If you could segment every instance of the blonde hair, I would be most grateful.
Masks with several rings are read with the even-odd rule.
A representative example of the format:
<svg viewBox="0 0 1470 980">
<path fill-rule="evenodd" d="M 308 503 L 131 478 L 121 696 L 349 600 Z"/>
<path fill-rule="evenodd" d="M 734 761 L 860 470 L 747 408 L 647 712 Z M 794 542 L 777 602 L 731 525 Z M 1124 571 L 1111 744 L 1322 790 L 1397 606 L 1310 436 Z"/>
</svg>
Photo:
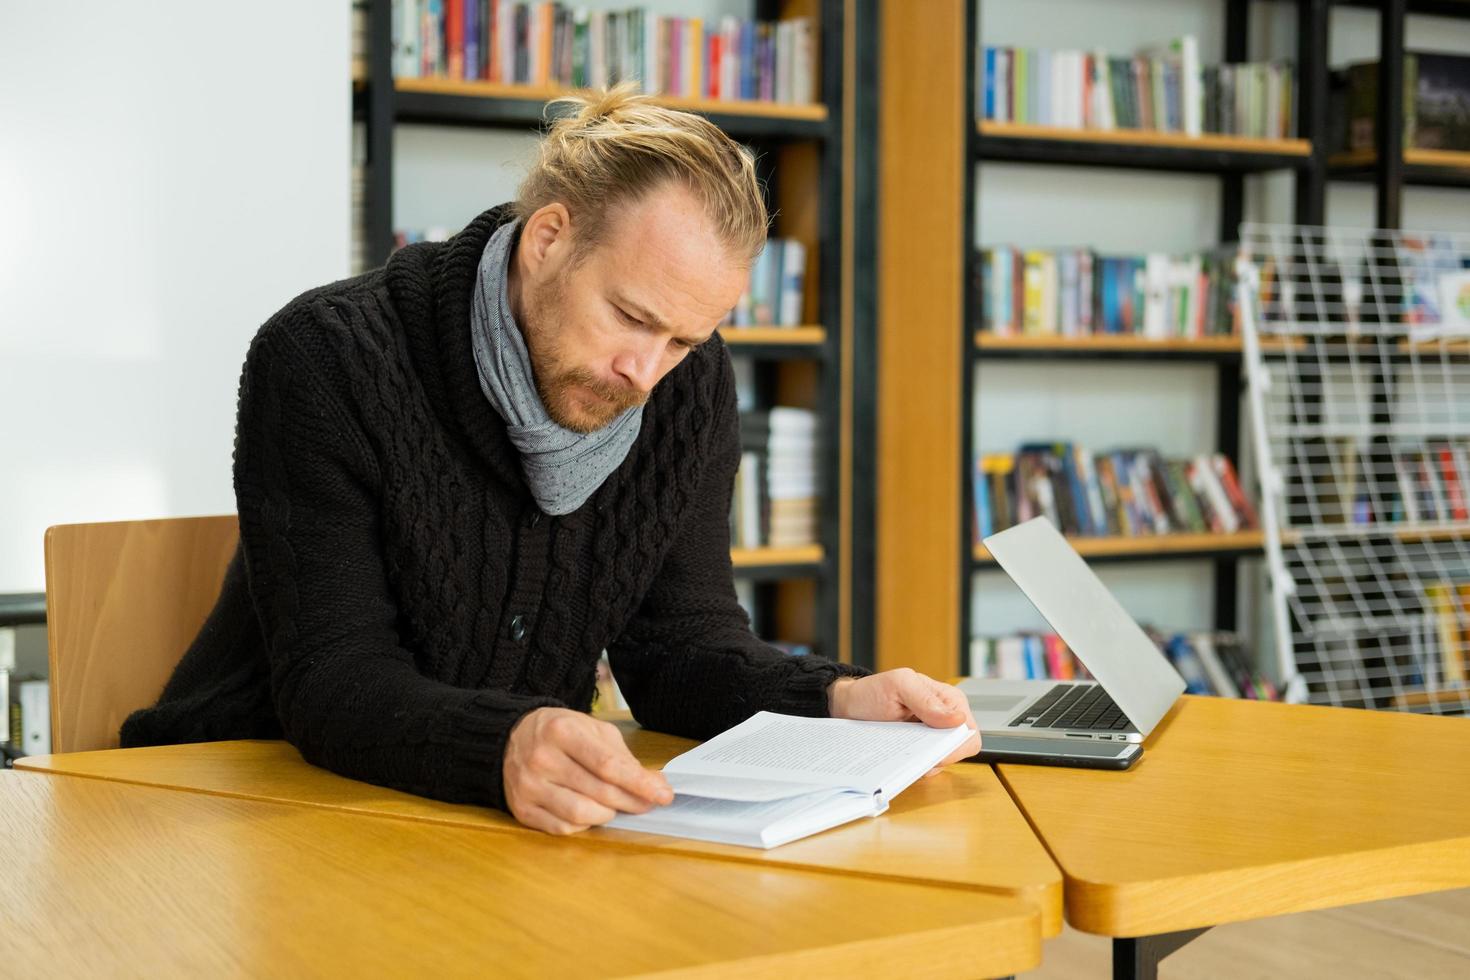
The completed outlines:
<svg viewBox="0 0 1470 980">
<path fill-rule="evenodd" d="M 683 185 L 701 201 L 719 238 L 736 261 L 749 267 L 766 242 L 768 217 L 751 153 L 702 116 L 660 107 L 637 93 L 634 84 L 626 81 L 610 89 L 556 99 L 547 106 L 574 106 L 576 111 L 556 119 L 541 142 L 537 158 L 518 190 L 516 213 L 523 221 L 548 204 L 559 201 L 568 208 L 576 229 L 576 256 L 583 257 L 603 240 L 609 217 L 621 206 L 632 203 L 670 181 Z"/>
</svg>

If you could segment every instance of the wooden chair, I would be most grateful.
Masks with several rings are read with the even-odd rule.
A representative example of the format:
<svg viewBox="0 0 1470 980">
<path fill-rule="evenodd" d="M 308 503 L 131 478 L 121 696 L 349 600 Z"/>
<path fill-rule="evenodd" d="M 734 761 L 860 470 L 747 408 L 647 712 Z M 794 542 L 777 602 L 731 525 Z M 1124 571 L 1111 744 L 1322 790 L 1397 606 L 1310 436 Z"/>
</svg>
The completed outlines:
<svg viewBox="0 0 1470 980">
<path fill-rule="evenodd" d="M 53 753 L 117 748 L 120 724 L 133 710 L 152 704 L 213 607 L 238 540 L 237 518 L 227 516 L 54 526 L 45 535 L 46 590 Z"/>
</svg>

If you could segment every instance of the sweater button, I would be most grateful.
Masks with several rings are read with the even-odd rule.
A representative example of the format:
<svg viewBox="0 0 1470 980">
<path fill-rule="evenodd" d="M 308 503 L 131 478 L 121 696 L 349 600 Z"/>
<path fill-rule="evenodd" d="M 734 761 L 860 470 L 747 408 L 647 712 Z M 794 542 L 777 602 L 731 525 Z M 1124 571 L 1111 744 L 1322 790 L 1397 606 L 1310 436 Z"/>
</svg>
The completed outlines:
<svg viewBox="0 0 1470 980">
<path fill-rule="evenodd" d="M 524 617 L 521 615 L 516 615 L 512 620 L 510 624 L 510 635 L 513 641 L 519 643 L 524 639 L 526 632 Z"/>
</svg>

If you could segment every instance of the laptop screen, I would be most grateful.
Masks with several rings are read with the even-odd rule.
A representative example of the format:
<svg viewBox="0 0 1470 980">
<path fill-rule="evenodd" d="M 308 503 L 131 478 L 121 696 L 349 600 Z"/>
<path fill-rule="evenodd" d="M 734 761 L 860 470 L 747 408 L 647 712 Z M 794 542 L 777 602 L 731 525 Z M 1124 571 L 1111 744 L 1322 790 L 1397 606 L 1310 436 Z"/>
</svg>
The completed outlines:
<svg viewBox="0 0 1470 980">
<path fill-rule="evenodd" d="M 997 562 L 1141 732 L 1148 734 L 1185 689 L 1185 681 L 1073 548 L 1046 518 L 1040 516 L 983 539 Z"/>
</svg>

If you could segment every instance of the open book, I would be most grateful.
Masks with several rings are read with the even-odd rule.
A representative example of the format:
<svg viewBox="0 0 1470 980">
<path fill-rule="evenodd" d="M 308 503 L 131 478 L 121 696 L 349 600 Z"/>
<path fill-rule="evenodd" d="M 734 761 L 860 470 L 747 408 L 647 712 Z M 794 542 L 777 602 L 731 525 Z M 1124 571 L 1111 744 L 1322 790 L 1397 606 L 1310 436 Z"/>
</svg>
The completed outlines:
<svg viewBox="0 0 1470 980">
<path fill-rule="evenodd" d="M 672 803 L 641 814 L 619 814 L 606 825 L 616 828 L 769 849 L 862 817 L 882 814 L 890 800 L 970 738 L 970 728 L 939 729 L 916 723 L 816 719 L 763 712 L 672 760 L 662 769 L 676 797 Z"/>
</svg>

